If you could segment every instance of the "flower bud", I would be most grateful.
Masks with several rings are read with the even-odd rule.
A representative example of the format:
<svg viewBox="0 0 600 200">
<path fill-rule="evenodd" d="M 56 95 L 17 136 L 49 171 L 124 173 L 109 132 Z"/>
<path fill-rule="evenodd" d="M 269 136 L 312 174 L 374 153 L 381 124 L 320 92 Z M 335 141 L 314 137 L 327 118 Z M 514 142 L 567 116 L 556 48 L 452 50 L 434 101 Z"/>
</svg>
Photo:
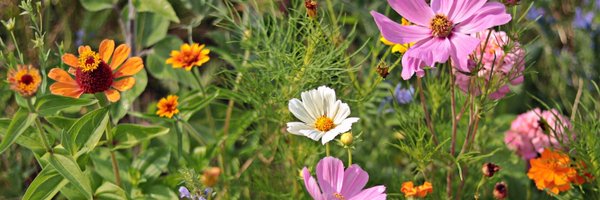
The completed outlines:
<svg viewBox="0 0 600 200">
<path fill-rule="evenodd" d="M 201 176 L 201 181 L 205 186 L 209 187 L 213 187 L 217 183 L 219 175 L 220 175 L 221 171 L 221 169 L 217 167 L 210 167 L 204 171 L 202 177 Z"/>
<path fill-rule="evenodd" d="M 352 145 L 353 141 L 353 136 L 351 132 L 348 132 L 341 135 L 341 142 L 346 146 L 348 146 Z"/>
<path fill-rule="evenodd" d="M 494 198 L 500 200 L 505 199 L 507 196 L 507 187 L 506 183 L 502 182 L 500 182 L 495 185 L 493 193 Z"/>
<path fill-rule="evenodd" d="M 2 20 L 1 22 L 4 26 L 9 32 L 13 30 L 15 25 L 15 20 L 16 19 L 12 18 L 7 21 Z"/>
<path fill-rule="evenodd" d="M 305 8 L 306 6 L 308 16 L 313 19 L 316 19 L 317 15 L 317 8 L 318 4 L 317 4 L 316 0 L 305 0 Z"/>
<path fill-rule="evenodd" d="M 491 177 L 502 168 L 498 167 L 500 166 L 487 162 L 489 163 L 484 163 L 482 167 L 482 171 L 483 175 L 487 177 Z"/>
<path fill-rule="evenodd" d="M 383 62 L 378 65 L 376 70 L 377 72 L 382 78 L 386 78 L 389 74 L 389 68 L 386 64 L 386 63 Z"/>
</svg>

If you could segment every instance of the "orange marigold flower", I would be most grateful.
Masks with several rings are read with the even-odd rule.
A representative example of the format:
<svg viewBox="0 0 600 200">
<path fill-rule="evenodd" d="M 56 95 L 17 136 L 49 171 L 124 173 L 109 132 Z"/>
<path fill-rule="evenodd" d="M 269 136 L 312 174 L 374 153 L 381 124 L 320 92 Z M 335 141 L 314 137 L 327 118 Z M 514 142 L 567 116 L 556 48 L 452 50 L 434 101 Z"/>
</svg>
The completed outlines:
<svg viewBox="0 0 600 200">
<path fill-rule="evenodd" d="M 120 95 L 119 91 L 123 92 L 132 88 L 135 83 L 135 78 L 131 77 L 142 70 L 144 66 L 141 57 L 133 57 L 129 58 L 130 48 L 124 44 L 119 45 L 115 50 L 115 41 L 106 39 L 101 42 L 98 53 L 94 51 L 88 46 L 80 46 L 78 50 L 79 57 L 69 53 L 62 55 L 62 61 L 71 67 L 68 71 L 58 68 L 54 68 L 50 70 L 48 77 L 57 81 L 49 87 L 52 94 L 78 98 L 83 94 L 93 94 L 103 92 L 111 103 L 120 100 Z"/>
<path fill-rule="evenodd" d="M 170 95 L 165 98 L 163 98 L 158 102 L 157 106 L 158 110 L 157 110 L 156 114 L 162 117 L 172 118 L 175 114 L 179 113 L 179 111 L 177 107 L 178 105 L 178 96 L 174 95 Z"/>
<path fill-rule="evenodd" d="M 201 181 L 205 186 L 209 187 L 213 187 L 217 182 L 221 172 L 221 169 L 217 167 L 210 167 L 204 171 L 202 177 L 201 176 Z"/>
<path fill-rule="evenodd" d="M 401 192 L 405 194 L 405 197 L 414 197 L 423 198 L 428 194 L 433 192 L 432 184 L 431 183 L 426 181 L 423 185 L 415 187 L 412 181 L 402 183 Z"/>
<path fill-rule="evenodd" d="M 26 65 L 18 65 L 17 70 L 11 69 L 9 70 L 7 80 L 10 85 L 11 90 L 18 92 L 21 96 L 26 97 L 30 97 L 34 95 L 37 91 L 41 82 L 41 77 L 38 70 L 34 68 L 30 65 L 24 66 Z"/>
<path fill-rule="evenodd" d="M 204 49 L 205 45 L 200 45 L 196 43 L 191 45 L 186 43 L 180 47 L 180 51 L 174 50 L 170 52 L 170 58 L 166 60 L 166 64 L 172 64 L 173 68 L 183 68 L 189 71 L 195 66 L 201 66 L 205 63 L 209 61 L 210 59 L 209 55 L 210 51 L 209 49 Z"/>
<path fill-rule="evenodd" d="M 569 156 L 560 152 L 547 149 L 542 152 L 541 158 L 531 159 L 530 162 L 531 167 L 527 175 L 530 179 L 534 180 L 538 189 L 542 190 L 546 189 L 550 192 L 557 194 L 571 189 L 571 183 L 576 184 L 583 184 L 582 177 L 579 176 L 576 170 L 573 166 Z"/>
</svg>

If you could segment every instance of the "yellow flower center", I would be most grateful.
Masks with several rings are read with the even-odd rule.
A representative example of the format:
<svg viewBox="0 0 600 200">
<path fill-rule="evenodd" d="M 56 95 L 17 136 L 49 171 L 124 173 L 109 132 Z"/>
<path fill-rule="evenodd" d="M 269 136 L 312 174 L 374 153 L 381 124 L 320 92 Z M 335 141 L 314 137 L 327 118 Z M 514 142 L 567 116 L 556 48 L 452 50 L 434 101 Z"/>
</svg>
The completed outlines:
<svg viewBox="0 0 600 200">
<path fill-rule="evenodd" d="M 453 27 L 453 23 L 445 16 L 444 15 L 438 14 L 431 20 L 430 24 L 430 28 L 432 32 L 432 35 L 438 37 L 445 37 L 449 36 L 452 31 Z"/>
<path fill-rule="evenodd" d="M 315 123 L 315 127 L 317 130 L 325 132 L 330 130 L 334 128 L 335 126 L 332 119 L 325 116 L 322 116 L 318 118 Z"/>
<path fill-rule="evenodd" d="M 344 196 L 343 196 L 339 193 L 335 193 L 333 194 L 336 199 L 341 200 L 345 200 Z"/>
<path fill-rule="evenodd" d="M 95 52 L 90 50 L 87 50 L 82 53 L 79 56 L 78 60 L 79 64 L 79 68 L 84 72 L 88 72 L 97 69 L 101 61 L 100 58 L 99 54 Z"/>
</svg>

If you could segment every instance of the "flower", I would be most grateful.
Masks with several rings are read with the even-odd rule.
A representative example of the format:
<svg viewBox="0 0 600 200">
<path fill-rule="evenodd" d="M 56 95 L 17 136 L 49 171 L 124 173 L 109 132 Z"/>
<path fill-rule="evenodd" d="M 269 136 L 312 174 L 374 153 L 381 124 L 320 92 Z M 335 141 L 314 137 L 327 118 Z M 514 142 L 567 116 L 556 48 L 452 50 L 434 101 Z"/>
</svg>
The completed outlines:
<svg viewBox="0 0 600 200">
<path fill-rule="evenodd" d="M 512 122 L 510 130 L 506 132 L 504 141 L 509 149 L 516 151 L 518 155 L 527 160 L 537 157 L 538 153 L 542 153 L 546 148 L 551 147 L 558 148 L 567 146 L 570 140 L 574 140 L 576 135 L 572 134 L 568 135 L 564 131 L 571 128 L 568 118 L 560 114 L 557 110 L 553 109 L 549 111 L 543 111 L 537 108 L 520 115 Z"/>
<path fill-rule="evenodd" d="M 370 176 L 356 164 L 350 165 L 344 172 L 344 165 L 341 160 L 333 157 L 325 157 L 318 162 L 316 176 L 317 174 L 317 180 L 311 176 L 310 172 L 305 166 L 303 169 L 303 179 L 307 190 L 313 199 L 318 200 L 362 200 L 366 199 L 373 200 L 386 200 L 385 187 L 382 185 L 369 188 L 363 190 Z"/>
<path fill-rule="evenodd" d="M 412 181 L 402 183 L 401 192 L 405 194 L 405 197 L 414 197 L 423 198 L 428 194 L 433 192 L 432 184 L 431 183 L 426 181 L 423 185 L 415 187 Z"/>
<path fill-rule="evenodd" d="M 178 106 L 178 99 L 179 97 L 175 95 L 170 95 L 165 98 L 160 99 L 160 100 L 157 105 L 158 111 L 157 109 L 156 114 L 162 117 L 172 118 L 175 114 L 179 113 Z"/>
<path fill-rule="evenodd" d="M 134 75 L 143 69 L 143 60 L 139 57 L 132 57 L 128 59 L 130 48 L 124 44 L 119 45 L 115 50 L 115 41 L 106 39 L 101 42 L 98 54 L 88 46 L 79 46 L 79 57 L 68 53 L 62 56 L 63 62 L 71 67 L 68 71 L 58 68 L 54 68 L 50 70 L 48 77 L 57 81 L 49 87 L 52 94 L 78 98 L 83 94 L 93 94 L 103 92 L 111 103 L 120 100 L 120 95 L 119 91 L 123 92 L 132 88 L 135 83 Z M 74 78 L 70 75 L 74 75 Z"/>
<path fill-rule="evenodd" d="M 205 186 L 209 187 L 213 187 L 218 181 L 221 171 L 221 169 L 217 167 L 210 167 L 204 171 L 202 177 L 201 176 L 201 181 Z"/>
<path fill-rule="evenodd" d="M 180 47 L 180 51 L 174 50 L 170 52 L 170 58 L 166 60 L 166 64 L 172 64 L 173 68 L 183 68 L 189 71 L 195 66 L 201 66 L 205 63 L 209 61 L 210 59 L 209 55 L 210 51 L 209 49 L 204 49 L 205 45 L 200 45 L 194 42 L 192 45 L 185 43 Z"/>
<path fill-rule="evenodd" d="M 410 87 L 408 89 L 402 88 L 402 84 L 400 83 L 399 82 L 396 86 L 394 93 L 395 98 L 398 103 L 401 104 L 406 104 L 410 103 L 413 99 L 413 96 L 415 91 L 413 86 L 411 84 Z"/>
<path fill-rule="evenodd" d="M 492 177 L 496 172 L 500 171 L 501 168 L 497 165 L 487 162 L 489 163 L 484 163 L 482 167 L 482 172 L 484 176 L 488 177 Z"/>
<path fill-rule="evenodd" d="M 392 53 L 399 52 L 397 53 L 404 54 L 410 47 L 410 46 L 414 45 L 414 42 L 412 43 L 399 44 L 391 42 L 386 39 L 382 36 L 381 38 L 380 36 L 380 41 L 386 45 L 391 46 L 392 46 Z M 405 26 L 412 25 L 409 21 L 403 18 L 402 17 L 401 24 L 401 25 Z"/>
<path fill-rule="evenodd" d="M 421 78 L 424 74 L 423 67 L 428 66 L 434 67 L 436 63 L 445 63 L 450 57 L 456 67 L 462 71 L 468 71 L 467 65 L 468 55 L 472 53 L 480 42 L 479 39 L 468 35 L 496 26 L 506 24 L 511 20 L 511 16 L 506 13 L 504 5 L 498 2 L 487 2 L 487 0 L 455 1 L 431 0 L 431 7 L 423 0 L 388 0 L 390 6 L 404 18 L 416 25 L 403 26 L 396 23 L 380 13 L 373 11 L 371 13 L 383 37 L 394 43 L 402 44 L 416 42 L 402 57 L 402 78 L 408 80 L 415 74 Z"/>
<path fill-rule="evenodd" d="M 468 63 L 469 72 L 475 68 L 475 63 L 481 62 L 482 68 L 476 73 L 471 76 L 457 70 L 455 82 L 463 92 L 467 93 L 471 90 L 474 95 L 481 95 L 481 85 L 487 85 L 488 82 L 497 83 L 498 87 L 496 91 L 490 92 L 489 97 L 492 99 L 499 99 L 505 96 L 510 90 L 509 85 L 519 85 L 524 81 L 523 72 L 525 68 L 525 52 L 519 43 L 510 39 L 505 32 L 490 30 L 486 30 L 473 35 L 481 40 L 481 44 L 477 46 L 476 50 L 470 56 L 471 58 Z M 475 84 L 475 88 L 470 88 L 471 80 L 472 77 L 477 77 L 484 80 L 486 84 Z"/>
<path fill-rule="evenodd" d="M 30 65 L 18 65 L 17 70 L 10 69 L 7 75 L 7 80 L 10 86 L 11 90 L 18 92 L 21 96 L 26 97 L 30 97 L 34 95 L 37 91 L 41 83 L 41 77 L 38 70 L 34 68 Z"/>
<path fill-rule="evenodd" d="M 499 182 L 498 184 L 497 182 L 494 188 L 493 194 L 494 198 L 499 200 L 504 199 L 508 196 L 508 191 L 507 186 L 505 182 Z"/>
<path fill-rule="evenodd" d="M 585 14 L 581 7 L 580 9 L 578 6 L 575 11 L 575 17 L 573 21 L 573 27 L 581 29 L 590 29 L 592 25 L 592 22 L 594 18 L 594 12 L 585 12 Z"/>
<path fill-rule="evenodd" d="M 182 186 L 179 188 L 180 198 L 192 198 L 190 192 L 186 187 Z"/>
<path fill-rule="evenodd" d="M 359 118 L 353 117 L 347 118 L 350 114 L 350 109 L 348 105 L 336 99 L 336 95 L 334 90 L 325 86 L 320 86 L 319 88 L 303 92 L 301 94 L 302 101 L 295 98 L 289 101 L 289 110 L 294 116 L 303 122 L 291 122 L 287 123 L 287 131 L 293 134 L 306 136 L 316 141 L 322 138 L 322 143 L 323 145 L 332 140 L 339 134 L 349 131 L 353 123 L 357 122 Z"/>
<path fill-rule="evenodd" d="M 543 190 L 547 189 L 551 192 L 555 194 L 569 190 L 571 187 L 571 183 L 578 184 L 583 183 L 577 180 L 581 180 L 575 168 L 573 168 L 569 156 L 560 152 L 549 149 L 546 149 L 542 154 L 540 158 L 532 159 L 530 161 L 531 167 L 527 173 L 528 177 L 534 181 L 538 189 Z"/>
</svg>

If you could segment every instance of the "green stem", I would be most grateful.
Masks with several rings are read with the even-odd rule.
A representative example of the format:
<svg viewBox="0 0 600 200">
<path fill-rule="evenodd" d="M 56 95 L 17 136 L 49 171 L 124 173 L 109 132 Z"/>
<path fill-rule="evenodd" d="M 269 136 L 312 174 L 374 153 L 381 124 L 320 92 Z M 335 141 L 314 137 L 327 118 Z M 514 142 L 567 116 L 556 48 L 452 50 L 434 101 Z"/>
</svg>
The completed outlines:
<svg viewBox="0 0 600 200">
<path fill-rule="evenodd" d="M 351 164 L 352 166 L 352 151 L 350 147 L 347 147 L 349 148 L 345 148 L 347 149 L 348 157 L 348 168 Z"/>
<path fill-rule="evenodd" d="M 182 145 L 183 141 L 183 134 L 181 126 L 180 120 L 177 116 L 177 121 L 173 123 L 176 129 L 177 139 L 178 145 L 177 150 L 178 154 L 178 161 L 183 155 L 183 149 Z"/>
<path fill-rule="evenodd" d="M 207 106 L 205 110 L 205 114 L 207 118 L 211 132 L 216 132 L 215 127 L 216 127 L 215 122 L 212 115 L 211 107 L 209 106 Z M 202 83 L 200 73 L 197 67 L 194 67 L 194 76 L 196 79 L 202 92 L 202 97 L 206 98 L 207 96 L 206 89 Z"/>
<path fill-rule="evenodd" d="M 107 140 L 107 144 L 110 150 L 111 161 L 113 173 L 115 174 L 115 184 L 120 187 L 122 187 L 121 182 L 121 177 L 120 175 L 118 162 L 116 158 L 115 150 L 113 150 L 113 142 L 112 127 L 113 123 L 111 118 L 109 114 L 109 119 L 107 124 L 106 127 L 105 132 Z M 111 105 L 110 104 L 110 103 L 102 93 L 96 93 L 95 96 L 98 101 L 98 103 L 102 108 L 106 108 Z"/>
<path fill-rule="evenodd" d="M 16 39 L 14 35 L 14 32 L 12 31 L 10 31 L 10 34 L 14 44 L 20 60 L 21 65 L 22 64 L 24 64 L 23 54 L 21 52 L 19 48 L 19 46 Z"/>
<path fill-rule="evenodd" d="M 329 143 L 326 143 L 326 156 L 330 156 L 330 147 Z"/>
<path fill-rule="evenodd" d="M 51 152 L 52 154 L 53 150 L 50 147 L 48 140 L 44 132 L 41 121 L 40 121 L 39 117 L 36 116 L 35 123 L 36 128 L 38 129 L 38 133 L 41 139 L 46 152 Z M 36 112 L 31 98 L 28 98 L 27 100 L 27 104 L 29 108 L 30 113 L 34 113 Z"/>
</svg>

